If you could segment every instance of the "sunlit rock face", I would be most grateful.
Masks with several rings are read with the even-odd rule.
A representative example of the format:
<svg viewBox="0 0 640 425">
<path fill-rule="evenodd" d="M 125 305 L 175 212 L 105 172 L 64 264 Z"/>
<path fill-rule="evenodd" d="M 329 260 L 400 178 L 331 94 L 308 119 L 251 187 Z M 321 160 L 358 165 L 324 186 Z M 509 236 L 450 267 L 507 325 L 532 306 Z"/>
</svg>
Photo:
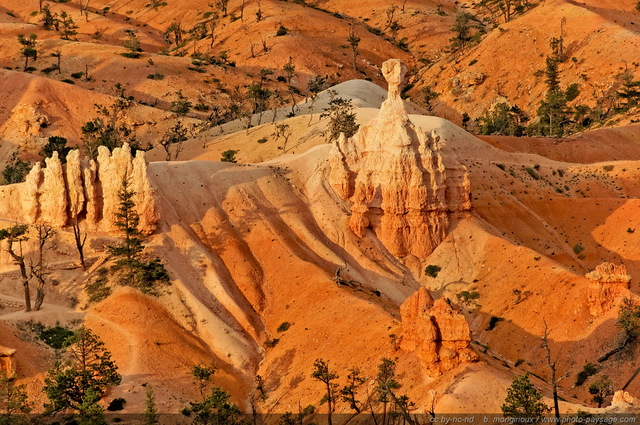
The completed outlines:
<svg viewBox="0 0 640 425">
<path fill-rule="evenodd" d="M 440 151 L 440 139 L 436 132 L 428 134 L 413 125 L 409 119 L 400 95 L 400 89 L 406 73 L 406 66 L 399 60 L 389 60 L 383 64 L 383 72 L 389 84 L 388 99 L 384 102 L 378 115 L 369 125 L 361 126 L 358 132 L 350 139 L 341 136 L 331 150 L 329 180 L 332 187 L 340 197 L 351 202 L 351 214 L 348 227 L 358 236 L 364 237 L 366 229 L 371 228 L 392 254 L 399 257 L 411 255 L 421 258 L 427 257 L 444 238 L 448 230 L 450 213 L 471 209 L 470 184 L 465 167 L 458 162 L 456 158 L 443 156 Z"/>
</svg>

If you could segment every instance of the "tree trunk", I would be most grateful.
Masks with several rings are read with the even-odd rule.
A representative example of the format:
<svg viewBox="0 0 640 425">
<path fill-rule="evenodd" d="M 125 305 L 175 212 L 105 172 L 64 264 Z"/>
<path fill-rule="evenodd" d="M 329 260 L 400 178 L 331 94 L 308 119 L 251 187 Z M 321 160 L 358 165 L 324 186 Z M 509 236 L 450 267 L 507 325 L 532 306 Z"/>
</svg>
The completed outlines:
<svg viewBox="0 0 640 425">
<path fill-rule="evenodd" d="M 76 244 L 77 250 L 78 252 L 82 270 L 86 272 L 86 266 L 83 249 L 85 244 L 87 235 L 86 234 L 82 235 L 81 230 L 79 226 L 77 215 L 74 219 L 73 225 L 72 225 L 74 233 L 74 237 Z"/>
<path fill-rule="evenodd" d="M 28 280 L 23 280 L 24 293 L 25 303 L 25 311 L 30 312 L 31 310 L 30 289 Z"/>
<path fill-rule="evenodd" d="M 39 311 L 43 303 L 45 295 L 44 286 L 44 281 L 40 281 L 36 291 L 36 296 L 35 303 L 34 307 L 35 311 Z"/>
</svg>

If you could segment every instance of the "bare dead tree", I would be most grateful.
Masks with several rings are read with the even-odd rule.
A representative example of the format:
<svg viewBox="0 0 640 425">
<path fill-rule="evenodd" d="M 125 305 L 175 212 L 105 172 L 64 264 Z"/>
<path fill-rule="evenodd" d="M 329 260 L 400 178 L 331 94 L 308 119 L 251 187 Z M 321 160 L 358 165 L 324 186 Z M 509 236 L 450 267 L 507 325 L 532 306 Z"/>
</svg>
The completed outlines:
<svg viewBox="0 0 640 425">
<path fill-rule="evenodd" d="M 45 257 L 45 248 L 48 240 L 49 240 L 55 235 L 55 231 L 49 226 L 45 224 L 39 224 L 35 226 L 38 243 L 38 250 L 36 256 L 36 261 L 30 260 L 30 271 L 32 276 L 36 278 L 37 282 L 36 295 L 34 310 L 39 311 L 44 301 L 45 293 L 46 276 L 50 274 L 48 266 Z"/>
<path fill-rule="evenodd" d="M 25 305 L 25 310 L 30 313 L 31 309 L 30 290 L 29 283 L 31 276 L 28 275 L 22 243 L 29 239 L 26 235 L 28 229 L 28 225 L 15 225 L 10 228 L 0 229 L 0 240 L 7 240 L 8 246 L 6 249 L 7 253 L 11 256 L 15 264 L 19 266 L 24 291 Z M 17 251 L 15 246 L 16 242 L 18 246 Z"/>
<path fill-rule="evenodd" d="M 76 213 L 72 225 L 74 234 L 74 238 L 79 256 L 81 267 L 83 271 L 86 271 L 86 265 L 84 255 L 84 247 L 87 237 L 86 231 L 83 233 L 79 225 L 79 221 Z"/>
<path fill-rule="evenodd" d="M 357 66 L 356 61 L 358 54 L 357 49 L 361 40 L 361 38 L 357 35 L 355 26 L 352 24 L 350 24 L 349 29 L 347 40 L 351 47 L 353 55 L 353 66 L 355 71 L 357 71 Z"/>
<path fill-rule="evenodd" d="M 51 53 L 51 56 L 56 58 L 57 62 L 56 66 L 58 74 L 62 73 L 61 72 L 61 57 L 62 55 L 60 50 L 55 50 L 55 51 Z"/>
<path fill-rule="evenodd" d="M 274 124 L 274 133 L 271 135 L 275 137 L 275 141 L 282 137 L 284 141 L 282 149 L 286 152 L 286 148 L 289 138 L 292 134 L 292 130 L 291 130 L 289 125 L 284 123 Z"/>
<path fill-rule="evenodd" d="M 84 11 L 85 19 L 88 23 L 88 9 L 90 1 L 91 0 L 85 0 L 84 4 L 82 4 L 81 11 L 81 15 Z"/>
<path fill-rule="evenodd" d="M 542 346 L 546 353 L 546 357 L 547 365 L 550 371 L 551 377 L 550 381 L 552 386 L 554 405 L 555 417 L 557 422 L 559 423 L 560 416 L 558 392 L 558 383 L 570 375 L 568 373 L 559 378 L 557 376 L 557 358 L 552 362 L 551 350 L 549 346 L 548 339 L 550 332 L 547 325 L 546 321 L 543 321 L 544 325 L 544 332 L 542 338 Z"/>
<path fill-rule="evenodd" d="M 182 125 L 182 121 L 178 119 L 173 127 L 166 131 L 159 143 L 165 151 L 166 155 L 165 161 L 177 160 L 179 154 L 183 149 L 182 143 L 188 139 L 187 134 L 189 129 Z"/>
<path fill-rule="evenodd" d="M 218 24 L 219 16 L 218 14 L 214 14 L 208 23 L 209 24 L 210 38 L 210 48 L 212 48 L 214 44 L 216 36 L 216 29 Z"/>
</svg>

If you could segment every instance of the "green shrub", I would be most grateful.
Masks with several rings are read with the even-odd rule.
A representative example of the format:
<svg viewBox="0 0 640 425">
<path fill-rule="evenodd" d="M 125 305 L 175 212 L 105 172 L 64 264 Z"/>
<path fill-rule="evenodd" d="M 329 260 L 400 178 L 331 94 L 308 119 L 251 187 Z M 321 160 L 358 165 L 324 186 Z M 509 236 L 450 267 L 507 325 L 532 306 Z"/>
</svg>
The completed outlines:
<svg viewBox="0 0 640 425">
<path fill-rule="evenodd" d="M 141 54 L 137 52 L 123 52 L 125 53 L 120 53 L 120 55 L 126 58 L 135 59 L 137 59 L 141 57 Z"/>
<path fill-rule="evenodd" d="M 583 368 L 584 369 L 577 374 L 576 379 L 575 385 L 577 386 L 581 386 L 588 378 L 589 377 L 595 375 L 598 371 L 598 367 L 595 365 L 591 363 L 587 363 Z"/>
<path fill-rule="evenodd" d="M 493 330 L 498 323 L 499 322 L 505 319 L 496 316 L 492 316 L 490 319 L 488 326 L 486 328 L 487 331 L 489 331 Z"/>
<path fill-rule="evenodd" d="M 222 156 L 220 160 L 222 162 L 227 162 L 236 163 L 237 161 L 236 157 L 235 159 L 235 154 L 239 151 L 235 150 L 227 150 L 223 152 L 222 151 Z"/>
<path fill-rule="evenodd" d="M 150 73 L 147 77 L 148 79 L 157 80 L 162 80 L 164 79 L 164 75 L 158 72 L 155 73 L 151 74 Z"/>
<path fill-rule="evenodd" d="M 66 158 L 68 154 L 72 149 L 71 147 L 66 147 L 67 139 L 63 137 L 57 136 L 50 136 L 48 140 L 47 144 L 43 147 L 39 153 L 43 158 L 50 158 L 53 154 L 53 152 L 58 152 L 59 158 L 62 163 L 66 163 Z"/>
<path fill-rule="evenodd" d="M 97 270 L 98 276 L 93 282 L 89 283 L 86 287 L 86 291 L 88 295 L 88 304 L 100 302 L 106 298 L 111 294 L 111 289 L 108 284 L 108 270 L 104 267 Z"/>
<path fill-rule="evenodd" d="M 287 35 L 288 31 L 288 29 L 282 25 L 279 25 L 281 26 L 277 29 L 276 36 L 282 36 Z"/>
<path fill-rule="evenodd" d="M 537 180 L 541 179 L 540 178 L 540 175 L 532 168 L 530 167 L 526 167 L 525 170 L 530 176 Z"/>
<path fill-rule="evenodd" d="M 50 67 L 47 67 L 41 70 L 42 73 L 46 75 L 47 75 L 54 71 L 58 70 L 58 69 L 57 65 L 54 65 Z"/>
<path fill-rule="evenodd" d="M 123 410 L 126 403 L 126 400 L 123 398 L 116 398 L 111 401 L 111 402 L 107 408 L 108 411 L 118 411 Z"/>
<path fill-rule="evenodd" d="M 51 347 L 55 349 L 63 349 L 68 345 L 68 341 L 70 337 L 74 335 L 73 331 L 64 327 L 58 325 L 57 326 L 42 330 L 39 335 L 40 339 L 44 342 Z"/>
<path fill-rule="evenodd" d="M 272 348 L 276 346 L 279 341 L 279 339 L 277 338 L 273 338 L 271 339 L 267 339 L 269 340 L 265 341 L 265 346 L 269 348 Z"/>
<path fill-rule="evenodd" d="M 262 144 L 267 142 L 268 140 L 268 138 L 266 137 L 262 138 L 261 138 L 257 140 L 257 143 Z"/>
<path fill-rule="evenodd" d="M 425 273 L 426 275 L 431 277 L 436 278 L 439 272 L 442 270 L 440 266 L 434 265 L 428 265 L 425 269 Z"/>
<path fill-rule="evenodd" d="M 604 168 L 603 169 L 608 172 L 613 170 L 614 169 L 614 165 L 606 165 L 602 167 Z"/>
<path fill-rule="evenodd" d="M 277 332 L 284 332 L 288 330 L 290 328 L 291 324 L 288 322 L 282 322 L 277 329 Z"/>
<path fill-rule="evenodd" d="M 155 258 L 149 261 L 141 261 L 137 266 L 137 270 L 135 274 L 136 280 L 139 284 L 136 287 L 144 293 L 151 295 L 158 295 L 157 289 L 155 285 L 157 283 L 168 285 L 170 282 L 170 277 L 165 267 L 160 258 Z"/>
<path fill-rule="evenodd" d="M 477 291 L 462 291 L 455 295 L 460 301 L 461 303 L 466 304 L 467 304 L 479 298 L 481 294 Z"/>
<path fill-rule="evenodd" d="M 82 72 L 75 72 L 77 73 L 72 73 L 71 76 L 72 78 L 76 79 L 83 78 L 81 77 L 85 74 Z"/>
<path fill-rule="evenodd" d="M 27 174 L 31 168 L 31 164 L 27 162 L 20 160 L 17 153 L 15 151 L 10 157 L 8 162 L 5 168 L 2 172 L 2 179 L 0 180 L 0 184 L 4 185 L 17 183 L 24 182 Z"/>
<path fill-rule="evenodd" d="M 579 254 L 584 251 L 584 248 L 581 243 L 576 243 L 578 244 L 574 245 L 573 250 L 575 254 Z"/>
</svg>

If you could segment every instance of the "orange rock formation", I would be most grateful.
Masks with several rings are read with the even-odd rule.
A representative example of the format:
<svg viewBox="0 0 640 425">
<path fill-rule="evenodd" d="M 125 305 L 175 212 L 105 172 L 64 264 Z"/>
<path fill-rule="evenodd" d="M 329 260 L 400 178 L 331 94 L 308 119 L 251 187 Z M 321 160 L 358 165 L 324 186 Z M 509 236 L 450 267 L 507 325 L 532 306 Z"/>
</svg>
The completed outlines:
<svg viewBox="0 0 640 425">
<path fill-rule="evenodd" d="M 149 177 L 143 151 L 138 151 L 135 157 L 131 157 L 129 146 L 125 145 L 111 152 L 105 147 L 100 147 L 97 161 L 81 158 L 77 149 L 68 153 L 66 166 L 62 164 L 56 152 L 45 161 L 45 167 L 41 167 L 40 163 L 36 163 L 26 178 L 26 182 L 0 187 L 0 198 L 5 199 L 12 199 L 17 202 L 0 205 L 0 218 L 30 224 L 43 222 L 55 227 L 63 227 L 76 217 L 85 218 L 89 230 L 110 232 L 116 230 L 113 224 L 114 215 L 119 205 L 118 192 L 126 175 L 129 179 L 130 187 L 136 194 L 134 198 L 140 217 L 139 229 L 146 234 L 152 233 L 156 227 L 158 219 L 158 209 Z"/>
<path fill-rule="evenodd" d="M 448 229 L 450 212 L 470 210 L 470 184 L 465 168 L 455 158 L 443 156 L 440 152 L 440 137 L 434 132 L 429 136 L 411 123 L 399 94 L 406 72 L 406 66 L 399 60 L 393 59 L 383 63 L 383 73 L 389 84 L 388 99 L 384 102 L 376 119 L 369 125 L 362 126 L 351 140 L 341 136 L 330 152 L 330 182 L 335 191 L 344 199 L 351 201 L 351 214 L 348 227 L 358 236 L 363 238 L 367 228 L 371 228 L 391 253 L 399 257 L 411 255 L 421 258 L 427 257 L 444 238 Z"/>
<path fill-rule="evenodd" d="M 454 369 L 462 363 L 476 361 L 478 356 L 468 347 L 471 340 L 469 325 L 463 315 L 453 310 L 447 301 L 441 298 L 435 301 L 423 286 L 400 306 L 403 333 L 401 343 L 401 348 L 406 351 L 415 353 L 430 376 L 438 376 L 444 372 Z"/>
<path fill-rule="evenodd" d="M 13 360 L 13 356 L 17 350 L 9 348 L 0 345 L 0 373 L 4 373 L 7 377 L 12 378 L 15 374 L 15 365 Z"/>
<path fill-rule="evenodd" d="M 628 273 L 625 265 L 615 265 L 609 262 L 605 262 L 597 266 L 595 270 L 587 274 L 586 277 L 591 280 L 587 294 L 589 308 L 591 315 L 596 316 L 604 314 L 613 308 L 622 297 L 630 294 L 629 289 L 629 284 L 631 277 Z"/>
</svg>

